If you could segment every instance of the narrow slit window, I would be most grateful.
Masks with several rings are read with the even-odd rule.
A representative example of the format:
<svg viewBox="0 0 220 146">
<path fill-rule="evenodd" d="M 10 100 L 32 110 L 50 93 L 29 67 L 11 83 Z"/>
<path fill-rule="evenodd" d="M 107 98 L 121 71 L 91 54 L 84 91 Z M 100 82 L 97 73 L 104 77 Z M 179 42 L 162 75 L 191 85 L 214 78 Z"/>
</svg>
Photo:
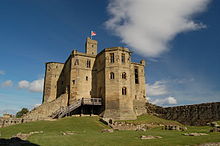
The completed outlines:
<svg viewBox="0 0 220 146">
<path fill-rule="evenodd" d="M 139 84 L 139 78 L 138 75 L 139 77 L 138 73 L 138 69 L 135 69 L 135 84 Z"/>
<path fill-rule="evenodd" d="M 114 63 L 114 53 L 110 53 L 110 62 L 113 63 Z"/>
<path fill-rule="evenodd" d="M 125 54 L 123 52 L 121 55 L 121 62 L 124 63 L 125 63 Z"/>
</svg>

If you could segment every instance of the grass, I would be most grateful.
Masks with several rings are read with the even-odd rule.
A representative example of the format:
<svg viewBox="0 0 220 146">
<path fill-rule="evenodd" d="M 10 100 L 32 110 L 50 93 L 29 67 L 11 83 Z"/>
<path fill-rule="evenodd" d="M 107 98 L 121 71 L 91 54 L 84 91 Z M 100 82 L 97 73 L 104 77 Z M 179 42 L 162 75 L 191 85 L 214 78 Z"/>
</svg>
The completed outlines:
<svg viewBox="0 0 220 146">
<path fill-rule="evenodd" d="M 146 114 L 144 115 L 139 116 L 136 120 L 119 120 L 127 123 L 130 123 L 140 124 L 144 123 L 146 124 L 161 125 L 159 124 L 166 125 L 179 125 L 181 126 L 182 124 L 178 122 L 169 120 L 167 120 L 151 115 Z"/>
<path fill-rule="evenodd" d="M 84 145 L 102 145 L 106 146 L 111 145 L 123 146 L 124 145 L 128 146 L 151 145 L 162 146 L 190 145 L 211 142 L 220 142 L 220 133 L 208 133 L 210 128 L 206 126 L 202 127 L 188 127 L 188 132 L 202 132 L 210 134 L 207 136 L 199 136 L 197 137 L 183 136 L 182 133 L 186 133 L 181 131 L 169 131 L 161 130 L 161 128 L 155 128 L 145 131 L 116 131 L 112 133 L 101 133 L 101 130 L 109 127 L 100 122 L 98 117 L 68 117 L 55 121 L 40 121 L 22 124 L 12 126 L 3 128 L 0 129 L 1 137 L 4 138 L 9 138 L 14 135 L 20 132 L 24 133 L 28 133 L 32 131 L 44 131 L 44 134 L 36 134 L 29 137 L 28 140 L 32 143 L 38 144 L 44 146 L 61 146 Z M 146 115 L 140 117 L 133 122 L 149 123 L 154 122 L 161 124 L 165 122 L 172 123 L 174 121 L 169 121 L 157 118 L 157 117 Z M 139 137 L 142 135 L 148 135 L 159 136 L 164 137 L 160 139 L 148 140 L 141 140 Z M 73 131 L 78 134 L 72 135 L 63 135 L 60 133 L 66 131 Z"/>
</svg>

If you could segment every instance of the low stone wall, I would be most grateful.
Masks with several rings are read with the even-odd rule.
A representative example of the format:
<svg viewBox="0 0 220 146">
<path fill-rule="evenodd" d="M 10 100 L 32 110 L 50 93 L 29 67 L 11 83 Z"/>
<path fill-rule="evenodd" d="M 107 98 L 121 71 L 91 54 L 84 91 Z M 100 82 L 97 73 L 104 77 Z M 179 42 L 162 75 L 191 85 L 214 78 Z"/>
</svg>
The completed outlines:
<svg viewBox="0 0 220 146">
<path fill-rule="evenodd" d="M 180 106 L 163 108 L 158 106 L 152 105 L 147 105 L 147 109 L 151 108 L 149 109 L 152 109 L 147 111 L 150 111 L 152 113 L 156 114 L 156 115 L 165 119 L 178 121 L 179 122 L 183 124 L 190 125 L 205 125 L 209 122 L 216 121 L 220 120 L 220 102 L 217 102 L 213 103 L 205 103 L 201 104 L 189 105 Z"/>
<path fill-rule="evenodd" d="M 31 119 L 16 118 L 0 118 L 0 128 L 1 128 L 13 125 L 17 124 L 26 123 L 32 121 Z"/>
</svg>

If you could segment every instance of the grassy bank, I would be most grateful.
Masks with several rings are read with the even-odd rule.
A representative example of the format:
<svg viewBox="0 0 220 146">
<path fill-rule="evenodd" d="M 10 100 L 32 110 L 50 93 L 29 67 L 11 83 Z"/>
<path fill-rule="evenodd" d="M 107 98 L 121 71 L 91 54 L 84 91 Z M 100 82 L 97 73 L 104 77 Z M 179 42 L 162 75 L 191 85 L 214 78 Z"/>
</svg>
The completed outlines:
<svg viewBox="0 0 220 146">
<path fill-rule="evenodd" d="M 210 128 L 205 126 L 203 127 L 188 127 L 188 132 L 201 132 L 210 134 L 207 136 L 201 136 L 195 137 L 187 136 L 183 136 L 182 133 L 186 133 L 181 131 L 169 131 L 161 130 L 161 128 L 155 128 L 145 131 L 116 131 L 112 133 L 101 133 L 101 130 L 109 127 L 100 122 L 98 117 L 69 117 L 54 121 L 40 121 L 11 126 L 0 129 L 1 138 L 9 138 L 13 135 L 15 135 L 20 132 L 24 133 L 28 133 L 34 131 L 43 131 L 43 134 L 34 134 L 27 139 L 32 143 L 44 146 L 61 146 L 84 145 L 124 145 L 128 146 L 141 145 L 161 145 L 166 146 L 177 145 L 190 145 L 203 143 L 210 142 L 220 142 L 220 133 L 208 133 Z M 174 121 L 169 121 L 157 118 L 157 117 L 146 115 L 140 117 L 134 122 L 149 123 L 155 122 L 155 118 L 158 125 L 159 124 L 165 124 L 162 122 L 169 122 L 170 125 Z M 148 135 L 159 136 L 164 137 L 160 139 L 142 140 L 139 137 L 142 135 Z M 75 135 L 62 135 L 62 132 L 66 131 L 74 131 Z"/>
</svg>

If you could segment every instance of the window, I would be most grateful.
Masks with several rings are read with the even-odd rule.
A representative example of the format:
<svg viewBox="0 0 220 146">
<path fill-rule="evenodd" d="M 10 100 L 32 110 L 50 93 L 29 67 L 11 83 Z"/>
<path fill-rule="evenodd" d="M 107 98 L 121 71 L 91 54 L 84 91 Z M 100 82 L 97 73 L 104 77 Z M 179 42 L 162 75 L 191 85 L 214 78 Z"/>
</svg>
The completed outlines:
<svg viewBox="0 0 220 146">
<path fill-rule="evenodd" d="M 139 84 L 138 73 L 138 69 L 135 69 L 135 84 Z"/>
<path fill-rule="evenodd" d="M 79 59 L 76 59 L 74 65 L 79 65 Z"/>
<path fill-rule="evenodd" d="M 75 80 L 72 80 L 72 83 L 75 84 Z"/>
<path fill-rule="evenodd" d="M 91 67 L 91 61 L 89 60 L 87 60 L 86 67 L 89 68 Z"/>
<path fill-rule="evenodd" d="M 86 76 L 86 81 L 88 81 L 88 76 Z"/>
<path fill-rule="evenodd" d="M 110 53 L 110 62 L 113 63 L 114 63 L 114 53 Z"/>
<path fill-rule="evenodd" d="M 110 74 L 110 79 L 114 79 L 114 73 L 112 71 Z"/>
<path fill-rule="evenodd" d="M 62 81 L 61 83 L 63 86 L 64 82 L 64 81 Z"/>
<path fill-rule="evenodd" d="M 127 87 L 123 87 L 122 90 L 122 95 L 126 95 L 126 91 L 127 93 L 126 88 Z"/>
<path fill-rule="evenodd" d="M 126 79 L 126 73 L 124 71 L 122 74 L 122 79 Z"/>
<path fill-rule="evenodd" d="M 121 55 L 121 62 L 124 63 L 125 63 L 125 54 L 123 52 Z"/>
</svg>

